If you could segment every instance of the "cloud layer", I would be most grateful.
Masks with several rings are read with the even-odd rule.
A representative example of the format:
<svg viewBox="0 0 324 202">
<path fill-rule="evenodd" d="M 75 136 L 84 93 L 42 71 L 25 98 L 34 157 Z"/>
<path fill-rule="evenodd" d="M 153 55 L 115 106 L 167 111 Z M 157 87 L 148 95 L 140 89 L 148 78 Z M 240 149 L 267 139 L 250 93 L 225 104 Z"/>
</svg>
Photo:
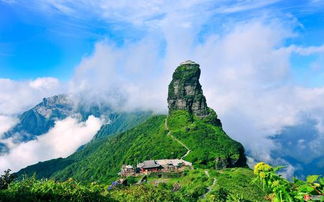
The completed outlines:
<svg viewBox="0 0 324 202">
<path fill-rule="evenodd" d="M 74 152 L 82 145 L 90 141 L 95 134 L 101 127 L 102 123 L 99 119 L 92 116 L 90 116 L 87 121 L 83 122 L 77 122 L 79 121 L 70 117 L 63 120 L 56 122 L 54 127 L 47 133 L 41 136 L 36 140 L 30 141 L 25 143 L 17 144 L 11 144 L 10 153 L 6 155 L 0 157 L 0 172 L 1 172 L 9 168 L 14 171 L 17 171 L 22 168 L 32 164 L 38 163 L 38 162 L 60 157 L 66 157 Z"/>
<path fill-rule="evenodd" d="M 16 81 L 9 79 L 0 79 L 0 115 L 10 115 L 20 113 L 28 109 L 38 103 L 39 103 L 42 98 L 51 96 L 53 95 L 62 93 L 64 88 L 62 83 L 58 79 L 49 77 L 45 77 L 43 78 L 38 78 L 34 80 L 26 81 Z"/>
</svg>

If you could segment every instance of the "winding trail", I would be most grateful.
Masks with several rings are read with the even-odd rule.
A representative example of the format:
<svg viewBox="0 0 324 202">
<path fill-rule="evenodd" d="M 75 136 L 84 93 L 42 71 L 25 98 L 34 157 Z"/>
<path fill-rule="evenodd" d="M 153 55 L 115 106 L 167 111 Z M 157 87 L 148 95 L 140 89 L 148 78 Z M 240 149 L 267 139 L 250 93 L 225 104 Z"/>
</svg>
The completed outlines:
<svg viewBox="0 0 324 202">
<path fill-rule="evenodd" d="M 208 193 L 212 191 L 212 187 L 216 184 L 217 181 L 216 178 L 213 178 L 213 183 L 209 186 L 207 188 L 208 191 L 200 197 L 203 198 L 205 198 L 207 194 L 210 194 Z M 210 178 L 210 176 L 208 170 L 205 170 L 205 173 L 208 178 Z"/>
<path fill-rule="evenodd" d="M 180 144 L 187 149 L 187 151 L 185 155 L 181 157 L 181 159 L 185 158 L 191 151 L 185 144 L 175 137 L 173 136 L 168 126 L 167 119 L 166 117 L 165 122 L 165 130 L 167 130 L 168 131 L 167 136 L 169 136 L 179 143 Z M 207 188 L 208 191 L 200 197 L 203 198 L 205 198 L 207 194 L 208 194 L 212 191 L 212 187 L 216 184 L 217 180 L 216 178 L 213 178 L 213 183 L 209 186 Z M 209 174 L 208 170 L 206 170 L 204 171 L 207 177 L 210 178 L 210 174 Z"/>
<path fill-rule="evenodd" d="M 169 131 L 168 132 L 167 136 L 169 136 L 179 143 L 180 144 L 187 149 L 187 151 L 185 155 L 181 157 L 181 160 L 183 160 L 191 151 L 185 144 L 175 137 L 174 137 L 169 129 L 167 121 L 167 117 L 165 120 L 165 130 Z"/>
</svg>

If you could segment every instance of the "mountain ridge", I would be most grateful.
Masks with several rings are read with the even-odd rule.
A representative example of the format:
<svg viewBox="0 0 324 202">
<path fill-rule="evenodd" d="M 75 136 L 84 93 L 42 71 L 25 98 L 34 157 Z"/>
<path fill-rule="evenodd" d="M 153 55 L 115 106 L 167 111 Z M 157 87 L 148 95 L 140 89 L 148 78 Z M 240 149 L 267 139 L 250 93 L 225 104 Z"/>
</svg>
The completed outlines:
<svg viewBox="0 0 324 202">
<path fill-rule="evenodd" d="M 199 112 L 201 116 L 196 116 L 194 111 L 185 106 L 185 110 L 176 108 L 171 109 L 168 116 L 164 115 L 155 115 L 144 122 L 127 131 L 100 139 L 100 141 L 86 145 L 84 149 L 75 153 L 65 160 L 70 160 L 78 156 L 78 160 L 73 162 L 62 169 L 56 170 L 54 172 L 45 174 L 39 168 L 43 168 L 46 162 L 30 166 L 18 172 L 18 175 L 26 174 L 30 175 L 38 171 L 36 174 L 39 178 L 48 177 L 60 180 L 65 180 L 70 177 L 83 181 L 111 181 L 117 178 L 117 174 L 122 164 L 136 165 L 140 161 L 152 159 L 173 159 L 182 157 L 186 160 L 191 161 L 195 167 L 220 169 L 230 167 L 246 167 L 246 160 L 243 146 L 239 143 L 231 139 L 223 130 L 220 122 L 215 111 L 207 107 L 207 103 L 201 101 L 203 112 L 198 108 Z M 191 101 L 198 100 L 193 97 L 186 92 L 179 96 L 174 93 L 175 97 L 183 96 L 188 99 L 186 104 L 193 106 Z M 199 87 L 199 76 L 192 79 L 193 83 L 186 83 L 186 89 L 191 88 L 193 84 Z M 205 99 L 200 85 L 196 94 L 202 101 Z M 174 137 L 190 148 L 190 152 L 182 145 L 175 141 Z M 177 74 L 177 69 L 182 68 L 188 64 L 182 64 L 176 69 L 175 74 Z M 169 132 L 165 127 L 166 120 Z M 200 72 L 199 66 L 195 69 Z M 59 162 L 65 162 L 61 158 Z M 173 138 L 168 133 L 172 133 Z M 47 162 L 48 164 L 54 162 Z"/>
</svg>

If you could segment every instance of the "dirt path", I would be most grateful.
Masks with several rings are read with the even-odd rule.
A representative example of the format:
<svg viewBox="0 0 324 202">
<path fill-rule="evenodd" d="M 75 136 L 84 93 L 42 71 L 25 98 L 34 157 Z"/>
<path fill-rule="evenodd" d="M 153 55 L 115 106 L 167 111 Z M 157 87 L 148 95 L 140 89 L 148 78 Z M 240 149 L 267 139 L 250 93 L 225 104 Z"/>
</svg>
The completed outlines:
<svg viewBox="0 0 324 202">
<path fill-rule="evenodd" d="M 169 129 L 167 122 L 167 117 L 165 120 L 165 128 L 168 132 L 167 136 L 169 136 L 179 143 L 180 144 L 187 149 L 187 151 L 185 155 L 180 158 L 183 159 L 192 151 L 185 145 L 185 144 L 175 137 L 174 137 Z"/>
<path fill-rule="evenodd" d="M 205 198 L 207 194 L 209 194 L 210 191 L 211 193 L 212 188 L 216 183 L 217 179 L 216 181 L 216 178 L 213 178 L 213 183 L 209 186 L 207 188 L 208 191 L 203 195 L 202 194 L 201 198 Z M 208 170 L 205 170 L 205 173 L 208 178 L 210 178 L 210 176 Z"/>
</svg>

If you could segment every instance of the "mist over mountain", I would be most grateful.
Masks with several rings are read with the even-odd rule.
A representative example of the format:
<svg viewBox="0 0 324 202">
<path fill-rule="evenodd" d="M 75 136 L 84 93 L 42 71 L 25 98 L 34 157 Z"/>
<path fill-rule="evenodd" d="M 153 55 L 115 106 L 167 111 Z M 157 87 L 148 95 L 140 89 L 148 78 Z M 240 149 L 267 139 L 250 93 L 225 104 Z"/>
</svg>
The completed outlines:
<svg viewBox="0 0 324 202">
<path fill-rule="evenodd" d="M 151 115 L 152 111 L 142 111 L 124 112 L 112 109 L 108 104 L 96 103 L 90 103 L 73 97 L 69 95 L 57 95 L 43 99 L 42 102 L 18 116 L 18 119 L 15 125 L 1 136 L 0 141 L 0 163 L 1 161 L 0 171 L 9 168 L 13 170 L 18 170 L 30 164 L 59 157 L 65 157 L 71 154 L 84 144 L 88 143 L 91 139 L 99 139 L 105 137 L 106 135 L 124 131 L 143 121 Z"/>
<path fill-rule="evenodd" d="M 323 174 L 324 115 L 324 40 L 323 36 L 324 2 L 317 0 L 290 1 L 274 0 L 241 0 L 225 1 L 207 0 L 165 1 L 153 0 L 149 2 L 142 0 L 132 2 L 96 1 L 86 0 L 78 1 L 0 0 L 0 69 L 0 170 L 11 168 L 15 171 L 38 162 L 60 157 L 64 166 L 71 165 L 64 160 L 77 150 L 81 151 L 87 143 L 105 139 L 107 134 L 114 135 L 127 131 L 146 120 L 153 114 L 168 114 L 168 109 L 187 110 L 199 117 L 205 117 L 217 111 L 217 118 L 210 121 L 219 126 L 233 139 L 243 145 L 250 167 L 259 161 L 286 166 L 284 174 L 288 179 L 294 176 L 302 178 L 310 174 Z M 170 79 L 175 66 L 188 59 L 198 62 L 202 72 L 199 83 L 195 80 Z M 162 119 L 157 118 L 151 122 L 157 125 Z M 170 88 L 178 93 L 169 95 L 170 81 Z M 187 72 L 196 74 L 192 78 L 199 77 L 197 71 Z M 187 90 L 191 95 L 185 98 Z"/>
<path fill-rule="evenodd" d="M 83 181 L 90 181 L 97 180 L 102 182 L 116 178 L 118 171 L 123 163 L 133 165 L 141 161 L 152 159 L 171 159 L 180 158 L 192 162 L 194 166 L 204 168 L 214 168 L 219 169 L 237 167 L 246 167 L 246 159 L 243 146 L 228 136 L 223 129 L 215 111 L 208 107 L 199 81 L 200 75 L 200 70 L 199 65 L 191 61 L 182 63 L 176 68 L 169 86 L 168 97 L 169 115 L 156 115 L 150 118 L 146 121 L 125 132 L 116 130 L 120 124 L 113 122 L 108 124 L 99 131 L 96 139 L 87 144 L 80 150 L 66 158 L 55 159 L 26 167 L 18 172 L 18 176 L 35 174 L 39 178 L 47 178 L 49 177 L 61 180 L 65 180 L 71 177 Z M 116 134 L 111 136 L 112 132 Z"/>
</svg>

